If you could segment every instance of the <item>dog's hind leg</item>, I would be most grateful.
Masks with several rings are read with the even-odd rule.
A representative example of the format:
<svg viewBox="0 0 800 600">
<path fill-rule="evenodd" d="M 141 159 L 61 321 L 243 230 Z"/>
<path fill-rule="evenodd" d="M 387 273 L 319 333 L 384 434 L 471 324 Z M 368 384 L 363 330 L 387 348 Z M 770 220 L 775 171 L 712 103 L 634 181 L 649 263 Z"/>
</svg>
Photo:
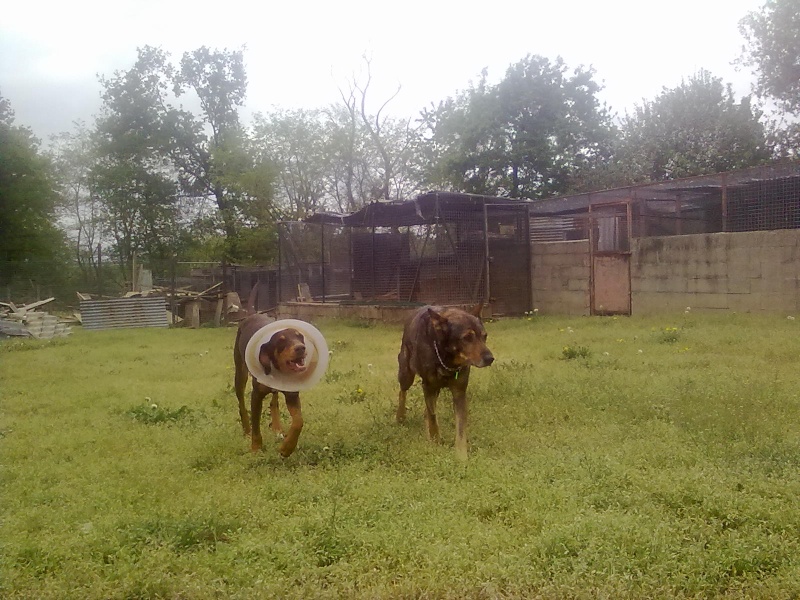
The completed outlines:
<svg viewBox="0 0 800 600">
<path fill-rule="evenodd" d="M 284 438 L 279 408 L 279 395 L 277 391 L 272 393 L 270 405 L 271 425 L 271 430 L 280 438 Z"/>
<path fill-rule="evenodd" d="M 291 455 L 294 451 L 298 442 L 299 437 L 303 427 L 303 420 L 299 393 L 295 392 L 284 392 L 285 399 L 287 408 L 291 417 L 291 421 L 288 433 L 280 447 L 279 453 L 285 458 Z"/>
<path fill-rule="evenodd" d="M 236 341 L 234 347 L 234 358 L 235 378 L 234 387 L 237 398 L 241 424 L 245 436 L 249 435 L 251 430 L 249 414 L 245 405 L 245 391 L 249 373 L 245 362 L 239 351 L 239 336 L 237 332 Z"/>
<path fill-rule="evenodd" d="M 263 445 L 263 441 L 261 433 L 261 417 L 263 402 L 264 398 L 270 390 L 265 386 L 259 383 L 253 377 L 253 387 L 251 397 L 251 425 L 252 429 L 251 438 L 251 451 L 256 452 L 262 449 Z"/>
<path fill-rule="evenodd" d="M 436 405 L 440 390 L 439 388 L 428 384 L 423 380 L 422 384 L 425 401 L 425 418 L 427 426 L 428 436 L 430 440 L 439 443 L 440 437 L 436 413 Z"/>
</svg>

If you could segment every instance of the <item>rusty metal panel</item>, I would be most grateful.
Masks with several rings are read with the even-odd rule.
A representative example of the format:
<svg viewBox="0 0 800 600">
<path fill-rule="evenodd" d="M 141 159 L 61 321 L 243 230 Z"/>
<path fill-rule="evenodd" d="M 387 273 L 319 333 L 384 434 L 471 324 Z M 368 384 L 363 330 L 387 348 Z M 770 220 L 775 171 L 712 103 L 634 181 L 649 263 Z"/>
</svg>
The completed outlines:
<svg viewBox="0 0 800 600">
<path fill-rule="evenodd" d="M 80 306 L 83 328 L 90 330 L 99 330 L 120 328 L 163 327 L 168 327 L 165 298 L 160 296 L 120 298 L 101 300 L 81 300 Z"/>
<path fill-rule="evenodd" d="M 613 314 L 629 315 L 631 311 L 631 299 L 629 255 L 623 254 L 595 256 L 591 259 L 593 266 L 592 273 L 593 283 L 592 314 L 606 315 Z"/>
</svg>

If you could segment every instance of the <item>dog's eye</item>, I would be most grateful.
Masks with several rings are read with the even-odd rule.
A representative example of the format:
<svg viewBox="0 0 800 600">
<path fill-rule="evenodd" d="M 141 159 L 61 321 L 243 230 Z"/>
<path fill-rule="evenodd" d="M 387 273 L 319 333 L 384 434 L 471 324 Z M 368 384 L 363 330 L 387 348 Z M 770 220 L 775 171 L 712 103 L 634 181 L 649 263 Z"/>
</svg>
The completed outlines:
<svg viewBox="0 0 800 600">
<path fill-rule="evenodd" d="M 475 340 L 475 335 L 474 331 L 468 331 L 463 337 L 464 341 L 471 342 Z"/>
</svg>

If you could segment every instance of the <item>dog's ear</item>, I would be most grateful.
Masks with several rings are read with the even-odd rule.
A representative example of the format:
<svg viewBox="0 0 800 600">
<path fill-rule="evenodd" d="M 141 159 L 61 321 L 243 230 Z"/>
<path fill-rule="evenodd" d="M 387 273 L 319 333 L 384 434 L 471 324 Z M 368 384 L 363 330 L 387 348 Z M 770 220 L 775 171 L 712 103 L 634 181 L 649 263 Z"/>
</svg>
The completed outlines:
<svg viewBox="0 0 800 600">
<path fill-rule="evenodd" d="M 447 319 L 442 315 L 436 311 L 432 308 L 428 308 L 428 314 L 433 325 L 436 331 L 441 332 L 446 331 L 447 325 Z"/>
<path fill-rule="evenodd" d="M 284 336 L 273 335 L 268 342 L 262 345 L 259 351 L 259 361 L 263 367 L 266 374 L 270 374 L 276 355 L 277 346 L 283 337 Z"/>
<path fill-rule="evenodd" d="M 482 310 L 484 306 L 484 300 L 481 300 L 478 304 L 473 307 L 468 312 L 474 316 L 480 319 L 481 318 Z"/>
<path fill-rule="evenodd" d="M 266 374 L 270 374 L 272 367 L 272 354 L 270 351 L 270 344 L 269 343 L 261 345 L 259 352 L 259 362 L 262 366 Z"/>
</svg>

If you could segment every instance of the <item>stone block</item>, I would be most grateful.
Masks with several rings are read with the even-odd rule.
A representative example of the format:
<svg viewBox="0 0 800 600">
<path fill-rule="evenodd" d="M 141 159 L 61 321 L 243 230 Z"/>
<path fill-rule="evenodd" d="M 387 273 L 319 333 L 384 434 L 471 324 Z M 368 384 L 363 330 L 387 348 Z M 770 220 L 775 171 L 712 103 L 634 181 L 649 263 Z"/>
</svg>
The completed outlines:
<svg viewBox="0 0 800 600">
<path fill-rule="evenodd" d="M 750 278 L 736 276 L 736 277 L 727 277 L 727 290 L 729 294 L 749 294 L 751 291 Z"/>
</svg>

